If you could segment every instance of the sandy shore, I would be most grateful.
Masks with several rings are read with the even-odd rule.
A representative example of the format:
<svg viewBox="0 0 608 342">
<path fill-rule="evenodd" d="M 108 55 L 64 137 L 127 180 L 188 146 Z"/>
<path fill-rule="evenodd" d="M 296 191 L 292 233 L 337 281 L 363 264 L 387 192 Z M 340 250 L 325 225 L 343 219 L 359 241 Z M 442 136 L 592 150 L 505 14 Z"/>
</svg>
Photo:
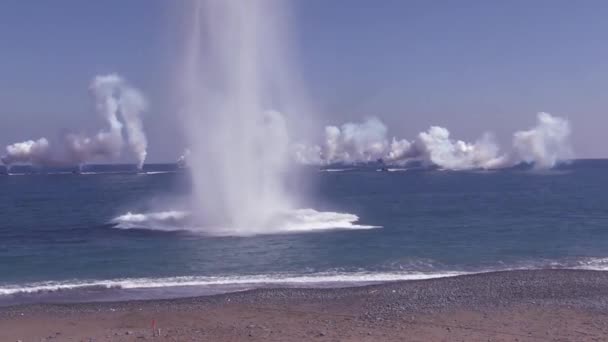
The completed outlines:
<svg viewBox="0 0 608 342">
<path fill-rule="evenodd" d="M 146 340 L 169 341 L 545 341 L 608 341 L 608 272 L 556 270 L 499 272 L 429 280 L 399 282 L 343 289 L 265 289 L 213 296 L 170 300 L 14 306 L 0 309 L 0 341 L 139 341 Z"/>
</svg>

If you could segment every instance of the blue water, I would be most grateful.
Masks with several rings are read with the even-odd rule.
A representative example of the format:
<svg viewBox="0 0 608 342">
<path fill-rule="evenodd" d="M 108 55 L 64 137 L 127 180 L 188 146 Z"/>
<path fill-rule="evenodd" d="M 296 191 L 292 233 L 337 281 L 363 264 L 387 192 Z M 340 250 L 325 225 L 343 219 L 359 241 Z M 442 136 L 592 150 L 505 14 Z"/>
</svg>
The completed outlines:
<svg viewBox="0 0 608 342">
<path fill-rule="evenodd" d="M 213 236 L 190 231 L 167 232 L 148 229 L 121 229 L 111 220 L 128 212 L 145 212 L 154 208 L 177 209 L 189 198 L 189 172 L 181 172 L 170 165 L 148 165 L 148 174 L 137 174 L 127 166 L 93 166 L 76 175 L 66 170 L 13 169 L 14 175 L 0 175 L 0 304 L 76 298 L 87 300 L 187 295 L 279 284 L 305 286 L 419 278 L 517 268 L 580 268 L 603 269 L 608 266 L 608 160 L 580 160 L 551 171 L 516 170 L 456 172 L 436 170 L 418 170 L 382 172 L 367 168 L 328 172 L 306 170 L 314 185 L 308 195 L 308 207 L 358 215 L 360 224 L 382 227 L 374 229 L 347 229 L 251 236 Z"/>
</svg>

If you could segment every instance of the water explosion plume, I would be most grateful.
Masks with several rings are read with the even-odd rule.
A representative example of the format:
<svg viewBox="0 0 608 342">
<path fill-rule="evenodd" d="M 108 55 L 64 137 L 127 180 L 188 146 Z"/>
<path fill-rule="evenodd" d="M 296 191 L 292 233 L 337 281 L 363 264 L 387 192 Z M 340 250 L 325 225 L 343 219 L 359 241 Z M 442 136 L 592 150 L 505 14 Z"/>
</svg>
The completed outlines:
<svg viewBox="0 0 608 342">
<path fill-rule="evenodd" d="M 103 120 L 106 126 L 91 136 L 80 133 L 68 133 L 62 137 L 62 148 L 53 149 L 47 138 L 41 138 L 36 141 L 31 140 L 12 144 L 6 147 L 6 153 L 2 158 L 2 162 L 7 165 L 18 163 L 31 164 L 42 166 L 80 165 L 96 159 L 114 160 L 120 156 L 124 145 L 123 128 L 126 128 L 126 133 L 128 144 L 137 161 L 138 168 L 142 169 L 147 153 L 147 141 L 142 122 L 141 115 L 146 108 L 146 102 L 142 94 L 136 89 L 132 87 L 121 77 L 115 74 L 95 76 L 91 83 L 89 89 L 95 101 L 96 110 Z"/>
<path fill-rule="evenodd" d="M 287 190 L 286 177 L 291 175 L 289 165 L 290 125 L 305 114 L 299 83 L 290 64 L 289 41 L 287 37 L 288 3 L 280 0 L 224 1 L 188 1 L 184 10 L 187 26 L 185 60 L 180 66 L 180 92 L 183 97 L 181 115 L 189 145 L 189 154 L 179 161 L 186 161 L 192 172 L 193 186 L 191 224 L 211 234 L 225 232 L 240 235 L 285 231 L 357 227 L 351 223 L 357 220 L 356 215 L 337 213 L 324 213 L 309 209 L 298 209 L 299 195 Z M 125 226 L 125 216 L 116 220 L 118 226 Z M 147 222 L 138 222 L 142 227 Z"/>
</svg>

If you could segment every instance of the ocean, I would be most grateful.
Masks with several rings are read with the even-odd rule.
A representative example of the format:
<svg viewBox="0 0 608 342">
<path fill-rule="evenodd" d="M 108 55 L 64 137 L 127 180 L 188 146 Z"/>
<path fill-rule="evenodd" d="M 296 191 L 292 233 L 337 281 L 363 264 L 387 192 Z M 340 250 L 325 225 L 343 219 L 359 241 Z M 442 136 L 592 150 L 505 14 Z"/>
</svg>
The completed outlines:
<svg viewBox="0 0 608 342">
<path fill-rule="evenodd" d="M 146 165 L 144 173 L 135 173 L 132 166 L 119 165 L 89 166 L 79 172 L 72 170 L 44 170 L 15 166 L 9 175 L 0 175 L 0 305 L 47 302 L 106 301 L 129 299 L 166 298 L 227 292 L 262 287 L 307 287 L 346 286 L 396 280 L 419 279 L 501 270 L 555 268 L 608 269 L 608 160 L 577 160 L 552 170 L 517 168 L 494 171 L 449 171 L 434 169 L 391 169 L 359 168 L 307 169 L 303 171 L 311 181 L 307 195 L 310 208 L 357 215 L 360 219 L 351 227 L 246 236 L 215 235 L 196 230 L 151 226 L 144 219 L 125 226 L 115 219 L 129 213 L 144 213 L 159 206 L 177 212 L 190 195 L 190 174 L 171 165 Z"/>
</svg>

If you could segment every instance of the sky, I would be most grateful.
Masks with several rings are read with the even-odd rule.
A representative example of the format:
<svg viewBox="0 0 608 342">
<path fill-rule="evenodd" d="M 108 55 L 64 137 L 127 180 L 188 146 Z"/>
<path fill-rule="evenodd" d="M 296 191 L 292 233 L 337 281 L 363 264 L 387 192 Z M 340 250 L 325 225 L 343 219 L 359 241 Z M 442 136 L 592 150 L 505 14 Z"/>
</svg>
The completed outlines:
<svg viewBox="0 0 608 342">
<path fill-rule="evenodd" d="M 608 145 L 603 142 L 608 123 L 608 47 L 605 40 L 608 29 L 608 2 L 598 0 L 576 1 L 507 1 L 293 0 L 293 38 L 298 67 L 321 124 L 339 124 L 372 116 L 380 117 L 389 127 L 389 134 L 410 139 L 431 125 L 446 126 L 457 139 L 474 140 L 487 131 L 494 132 L 503 147 L 508 147 L 512 132 L 534 126 L 537 111 L 544 111 L 570 119 L 573 130 L 573 147 L 577 157 L 608 157 Z M 0 4 L 0 145 L 41 137 L 55 138 L 67 130 L 94 130 L 101 126 L 86 86 L 95 75 L 117 72 L 148 96 L 150 107 L 144 118 L 149 137 L 149 162 L 174 161 L 185 147 L 174 104 L 175 72 L 180 56 L 171 0 L 116 0 L 94 1 L 68 0 L 41 1 L 27 0 L 2 0 Z"/>
</svg>

